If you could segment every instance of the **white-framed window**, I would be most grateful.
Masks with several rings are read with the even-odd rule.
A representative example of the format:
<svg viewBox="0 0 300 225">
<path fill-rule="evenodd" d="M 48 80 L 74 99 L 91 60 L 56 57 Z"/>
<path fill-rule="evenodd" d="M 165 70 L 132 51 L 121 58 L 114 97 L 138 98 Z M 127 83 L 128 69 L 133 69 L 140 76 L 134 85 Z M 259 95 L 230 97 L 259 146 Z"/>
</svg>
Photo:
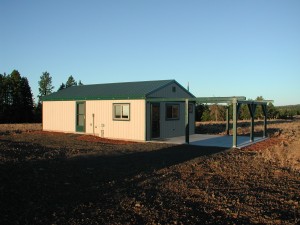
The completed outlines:
<svg viewBox="0 0 300 225">
<path fill-rule="evenodd" d="M 130 120 L 130 104 L 128 103 L 115 103 L 117 104 L 113 104 L 113 119 L 116 120 Z"/>
<path fill-rule="evenodd" d="M 178 120 L 179 118 L 179 113 L 180 109 L 179 104 L 166 104 L 166 119 L 169 120 Z"/>
</svg>

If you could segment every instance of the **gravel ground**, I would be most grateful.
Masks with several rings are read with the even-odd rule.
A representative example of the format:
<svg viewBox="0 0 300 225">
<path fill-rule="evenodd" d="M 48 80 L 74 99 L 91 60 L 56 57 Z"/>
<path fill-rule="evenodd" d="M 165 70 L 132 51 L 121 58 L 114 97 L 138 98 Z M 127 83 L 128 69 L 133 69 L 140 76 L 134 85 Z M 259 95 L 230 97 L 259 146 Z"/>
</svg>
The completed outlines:
<svg viewBox="0 0 300 225">
<path fill-rule="evenodd" d="M 297 166 L 300 162 L 299 151 L 300 121 L 281 122 L 270 124 L 272 136 L 269 142 L 240 150 L 232 149 L 151 143 L 104 142 L 100 139 L 81 137 L 83 135 L 43 132 L 38 129 L 16 128 L 8 129 L 1 125 L 0 132 L 0 224 L 296 224 L 300 222 L 300 170 Z"/>
</svg>

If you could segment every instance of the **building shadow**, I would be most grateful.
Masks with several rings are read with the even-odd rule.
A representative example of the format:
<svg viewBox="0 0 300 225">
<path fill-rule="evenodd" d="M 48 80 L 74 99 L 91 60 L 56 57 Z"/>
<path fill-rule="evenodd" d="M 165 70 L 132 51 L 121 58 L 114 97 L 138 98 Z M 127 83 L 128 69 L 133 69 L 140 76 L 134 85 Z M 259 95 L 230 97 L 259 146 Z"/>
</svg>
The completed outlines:
<svg viewBox="0 0 300 225">
<path fill-rule="evenodd" d="M 186 145 L 178 145 L 174 146 L 166 145 L 166 147 L 159 150 L 109 155 L 97 154 L 85 154 L 70 158 L 60 153 L 56 158 L 50 159 L 44 159 L 42 153 L 39 158 L 31 160 L 24 159 L 18 162 L 9 161 L 0 164 L 0 206 L 1 210 L 0 221 L 1 224 L 50 224 L 54 223 L 62 224 L 69 223 L 70 220 L 79 220 L 83 215 L 93 217 L 97 209 L 100 212 L 98 220 L 100 224 L 107 223 L 114 223 L 110 215 L 114 213 L 116 218 L 126 215 L 133 218 L 137 219 L 137 216 L 124 211 L 120 204 L 124 199 L 133 197 L 138 199 L 141 193 L 140 183 L 151 176 L 155 176 L 154 172 L 164 168 L 171 167 L 200 157 L 204 157 L 221 152 L 226 150 L 226 148 L 214 147 L 206 147 Z M 20 143 L 10 143 L 9 147 L 13 149 L 18 148 L 25 148 L 24 151 L 38 151 L 47 147 L 37 145 L 26 147 Z M 5 150 L 1 157 L 9 157 L 11 153 Z M 115 221 L 127 223 L 124 217 Z M 46 151 L 56 151 L 58 150 L 49 148 Z"/>
</svg>

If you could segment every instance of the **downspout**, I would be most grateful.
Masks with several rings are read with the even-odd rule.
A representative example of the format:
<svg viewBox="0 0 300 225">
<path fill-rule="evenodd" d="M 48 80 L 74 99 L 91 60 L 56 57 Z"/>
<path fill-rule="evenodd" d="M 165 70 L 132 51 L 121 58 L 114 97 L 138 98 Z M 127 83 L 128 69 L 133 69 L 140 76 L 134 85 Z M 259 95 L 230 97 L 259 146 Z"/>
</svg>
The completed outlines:
<svg viewBox="0 0 300 225">
<path fill-rule="evenodd" d="M 95 114 L 93 112 L 92 116 L 92 120 L 93 132 L 94 137 L 95 135 L 95 131 L 94 120 Z"/>
</svg>

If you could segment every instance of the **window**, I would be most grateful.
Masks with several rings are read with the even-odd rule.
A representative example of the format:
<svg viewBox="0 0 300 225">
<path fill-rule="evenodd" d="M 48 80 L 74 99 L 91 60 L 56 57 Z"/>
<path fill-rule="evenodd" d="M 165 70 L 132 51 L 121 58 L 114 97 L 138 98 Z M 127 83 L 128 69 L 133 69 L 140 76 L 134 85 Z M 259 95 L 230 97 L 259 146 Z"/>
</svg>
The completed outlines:
<svg viewBox="0 0 300 225">
<path fill-rule="evenodd" d="M 172 92 L 176 92 L 176 86 L 172 86 Z"/>
<path fill-rule="evenodd" d="M 128 104 L 113 104 L 113 119 L 116 120 L 129 120 L 130 118 L 130 107 L 128 106 L 131 106 L 127 103 Z"/>
<path fill-rule="evenodd" d="M 166 107 L 166 119 L 171 120 L 178 120 L 179 118 L 179 104 L 167 104 Z"/>
</svg>

